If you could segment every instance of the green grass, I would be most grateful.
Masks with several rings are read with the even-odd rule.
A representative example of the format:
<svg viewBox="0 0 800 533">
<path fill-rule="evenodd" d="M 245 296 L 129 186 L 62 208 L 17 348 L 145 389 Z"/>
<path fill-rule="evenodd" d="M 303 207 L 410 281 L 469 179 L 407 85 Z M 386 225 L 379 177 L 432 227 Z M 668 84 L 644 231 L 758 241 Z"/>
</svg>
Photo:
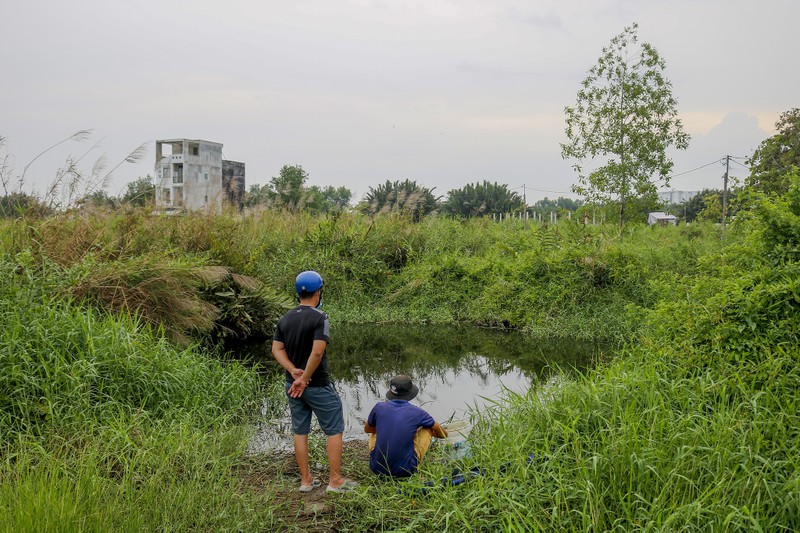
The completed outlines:
<svg viewBox="0 0 800 533">
<path fill-rule="evenodd" d="M 351 530 L 381 529 L 411 531 L 421 528 L 454 531 L 568 531 L 603 530 L 790 531 L 800 528 L 800 454 L 798 398 L 800 372 L 794 355 L 778 349 L 764 363 L 777 369 L 775 383 L 757 393 L 740 379 L 735 368 L 694 369 L 682 367 L 679 354 L 666 350 L 658 355 L 638 351 L 580 381 L 562 380 L 523 396 L 513 396 L 477 418 L 472 445 L 473 456 L 459 464 L 462 471 L 478 466 L 486 472 L 459 486 L 436 485 L 425 495 L 414 495 L 408 487 L 422 488 L 423 479 L 436 480 L 450 475 L 453 464 L 438 464 L 435 456 L 416 477 L 399 485 L 372 479 L 361 494 L 347 501 L 341 512 Z M 524 460 L 533 452 L 536 458 L 530 465 Z"/>
<path fill-rule="evenodd" d="M 651 307 L 660 296 L 660 276 L 692 276 L 703 256 L 724 246 L 716 227 L 698 225 L 687 228 L 630 226 L 621 234 L 617 226 L 585 226 L 576 222 L 524 225 L 519 221 L 496 223 L 488 219 L 456 220 L 430 217 L 417 224 L 399 215 L 371 218 L 353 213 L 318 218 L 301 213 L 254 212 L 243 216 L 191 214 L 179 217 L 154 217 L 135 211 L 62 215 L 52 219 L 32 220 L 26 225 L 4 221 L 13 237 L 0 242 L 8 254 L 29 253 L 34 261 L 49 261 L 74 274 L 64 291 L 118 312 L 121 301 L 132 302 L 127 310 L 137 310 L 152 323 L 161 323 L 191 337 L 201 337 L 218 314 L 234 317 L 234 330 L 245 332 L 260 323 L 270 323 L 281 294 L 291 298 L 294 276 L 304 269 L 320 270 L 326 281 L 326 306 L 343 322 L 456 322 L 523 329 L 538 337 L 599 339 L 621 343 L 630 338 L 638 322 L 627 313 L 630 307 Z M 219 267 L 260 280 L 270 292 L 257 301 L 246 295 L 225 300 L 214 295 L 231 293 L 230 286 L 201 292 L 197 272 Z M 264 316 L 268 319 L 248 321 L 249 316 Z"/>
<path fill-rule="evenodd" d="M 278 386 L 264 392 L 256 372 L 190 343 L 179 349 L 159 328 L 176 312 L 192 315 L 193 307 L 170 304 L 171 286 L 187 290 L 181 298 L 241 319 L 254 311 L 248 295 L 182 282 L 184 273 L 210 268 L 257 278 L 274 294 L 290 294 L 294 275 L 307 267 L 321 271 L 326 279 L 326 307 L 338 321 L 454 322 L 518 328 L 543 338 L 607 340 L 621 347 L 618 356 L 581 377 L 556 379 L 521 396 L 512 394 L 475 417 L 471 457 L 456 465 L 463 470 L 480 467 L 483 473 L 460 486 L 445 486 L 437 481 L 453 472 L 440 448 L 418 474 L 401 485 L 364 476 L 362 490 L 331 505 L 337 530 L 556 531 L 616 530 L 785 531 L 800 530 L 800 414 L 800 275 L 796 251 L 800 245 L 800 187 L 791 199 L 763 200 L 755 211 L 725 229 L 700 224 L 689 227 L 589 227 L 574 223 L 524 226 L 514 221 L 427 219 L 419 223 L 395 216 L 372 218 L 349 214 L 322 218 L 266 212 L 235 216 L 150 217 L 143 213 L 65 214 L 48 219 L 4 221 L 0 235 L 0 369 L 0 512 L 5 530 L 268 530 L 293 527 L 269 491 L 244 486 L 246 427 L 259 396 L 281 394 Z M 144 307 L 116 308 L 101 296 L 103 287 L 140 288 L 141 283 L 156 288 L 143 295 Z M 426 494 L 414 492 L 426 479 L 437 482 Z"/>
<path fill-rule="evenodd" d="M 247 426 L 262 388 L 257 372 L 192 348 L 177 348 L 164 337 L 125 316 L 114 316 L 42 295 L 38 276 L 54 276 L 54 271 L 24 274 L 12 265 L 1 264 L 0 313 L 4 326 L 0 336 L 0 478 L 1 531 L 36 531 L 247 530 L 270 529 L 276 519 L 269 489 L 260 492 L 242 488 L 243 477 L 237 474 L 250 433 Z"/>
<path fill-rule="evenodd" d="M 246 440 L 242 430 L 198 429 L 185 422 L 160 423 L 144 420 L 119 419 L 95 434 L 74 436 L 72 441 L 52 438 L 46 442 L 17 442 L 16 451 L 7 454 L 1 469 L 3 482 L 0 486 L 0 513 L 4 518 L 0 531 L 142 531 L 167 530 L 184 531 L 259 530 L 272 529 L 276 523 L 269 488 L 257 496 L 236 474 Z"/>
</svg>

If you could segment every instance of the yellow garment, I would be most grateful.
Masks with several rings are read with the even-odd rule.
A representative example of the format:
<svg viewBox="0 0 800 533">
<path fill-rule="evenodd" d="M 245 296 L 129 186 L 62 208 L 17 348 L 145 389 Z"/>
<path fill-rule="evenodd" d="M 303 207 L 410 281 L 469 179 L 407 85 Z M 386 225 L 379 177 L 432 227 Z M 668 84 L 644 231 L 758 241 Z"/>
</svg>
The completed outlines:
<svg viewBox="0 0 800 533">
<path fill-rule="evenodd" d="M 433 435 L 432 429 L 427 428 L 420 428 L 417 432 L 414 441 L 414 450 L 420 463 L 431 446 Z M 369 449 L 370 453 L 375 447 L 377 437 L 377 433 L 369 433 Z"/>
</svg>

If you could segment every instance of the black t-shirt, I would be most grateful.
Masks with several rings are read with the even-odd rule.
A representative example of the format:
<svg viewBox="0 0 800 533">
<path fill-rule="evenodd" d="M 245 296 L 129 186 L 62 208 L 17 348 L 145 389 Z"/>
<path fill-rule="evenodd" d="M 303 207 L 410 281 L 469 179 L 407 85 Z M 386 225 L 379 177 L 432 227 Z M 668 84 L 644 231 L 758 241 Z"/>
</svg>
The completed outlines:
<svg viewBox="0 0 800 533">
<path fill-rule="evenodd" d="M 328 315 L 318 309 L 305 305 L 301 305 L 286 313 L 279 321 L 275 331 L 274 340 L 284 343 L 286 351 L 291 362 L 298 368 L 305 369 L 315 340 L 322 340 L 329 342 L 330 325 Z M 312 375 L 308 387 L 318 387 L 327 385 L 331 382 L 328 371 L 327 358 L 327 353 L 325 352 L 319 365 Z M 288 384 L 295 380 L 287 370 L 286 377 Z"/>
</svg>

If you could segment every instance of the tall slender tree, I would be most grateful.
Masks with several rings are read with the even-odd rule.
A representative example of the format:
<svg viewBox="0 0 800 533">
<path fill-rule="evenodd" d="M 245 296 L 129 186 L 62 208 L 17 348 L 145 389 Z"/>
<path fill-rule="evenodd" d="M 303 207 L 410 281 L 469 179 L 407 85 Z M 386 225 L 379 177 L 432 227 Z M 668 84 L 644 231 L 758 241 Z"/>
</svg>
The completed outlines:
<svg viewBox="0 0 800 533">
<path fill-rule="evenodd" d="M 674 163 L 665 154 L 670 145 L 682 150 L 688 147 L 689 135 L 685 133 L 677 113 L 677 100 L 673 97 L 671 82 L 664 76 L 665 62 L 654 47 L 647 43 L 638 44 L 638 25 L 634 23 L 612 39 L 609 46 L 604 49 L 596 65 L 590 69 L 577 94 L 576 105 L 565 108 L 567 142 L 561 145 L 563 158 L 577 160 L 572 166 L 578 175 L 578 184 L 573 186 L 573 191 L 582 195 L 589 201 L 608 200 L 616 196 L 619 202 L 620 224 L 624 221 L 626 202 L 631 196 L 654 195 L 657 182 L 669 183 L 669 174 Z M 587 173 L 583 163 L 587 158 L 594 160 L 599 157 L 604 163 Z"/>
</svg>

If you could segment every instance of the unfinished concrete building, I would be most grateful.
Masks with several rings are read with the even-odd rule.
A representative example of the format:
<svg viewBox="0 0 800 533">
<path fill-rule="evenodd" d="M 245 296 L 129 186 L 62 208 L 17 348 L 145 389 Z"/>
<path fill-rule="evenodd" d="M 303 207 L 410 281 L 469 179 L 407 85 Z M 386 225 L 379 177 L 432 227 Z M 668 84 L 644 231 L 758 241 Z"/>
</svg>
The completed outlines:
<svg viewBox="0 0 800 533">
<path fill-rule="evenodd" d="M 198 139 L 167 139 L 156 141 L 155 183 L 156 187 L 156 209 L 165 212 L 172 212 L 186 210 L 205 210 L 220 211 L 227 205 L 241 210 L 245 189 L 245 164 L 241 162 L 222 160 L 222 144 Z"/>
</svg>

